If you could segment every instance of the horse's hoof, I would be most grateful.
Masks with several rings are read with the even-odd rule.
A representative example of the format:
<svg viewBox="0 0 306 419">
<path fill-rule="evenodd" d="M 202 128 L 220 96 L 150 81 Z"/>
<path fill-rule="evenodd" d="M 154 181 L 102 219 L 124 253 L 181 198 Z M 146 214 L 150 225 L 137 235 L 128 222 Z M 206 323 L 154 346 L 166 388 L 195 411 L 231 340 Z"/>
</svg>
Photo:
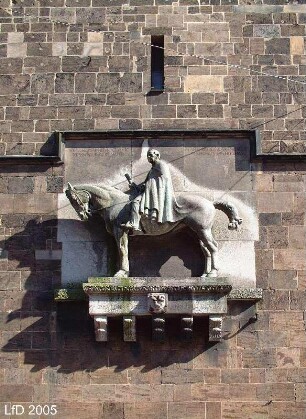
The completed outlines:
<svg viewBox="0 0 306 419">
<path fill-rule="evenodd" d="M 238 228 L 238 223 L 235 221 L 231 222 L 228 224 L 228 229 L 231 230 L 237 230 Z"/>
<path fill-rule="evenodd" d="M 123 270 L 121 270 L 117 272 L 114 276 L 116 278 L 127 278 L 129 275 L 129 273 Z"/>
<path fill-rule="evenodd" d="M 207 276 L 209 278 L 214 278 L 218 277 L 218 272 L 216 271 L 212 271 L 208 273 Z"/>
</svg>

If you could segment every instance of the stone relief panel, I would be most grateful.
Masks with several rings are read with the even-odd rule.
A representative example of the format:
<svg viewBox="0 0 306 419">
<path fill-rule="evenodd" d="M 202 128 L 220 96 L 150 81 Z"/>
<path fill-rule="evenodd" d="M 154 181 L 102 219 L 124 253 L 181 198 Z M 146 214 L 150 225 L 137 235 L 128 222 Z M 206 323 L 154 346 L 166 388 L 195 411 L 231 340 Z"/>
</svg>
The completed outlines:
<svg viewBox="0 0 306 419">
<path fill-rule="evenodd" d="M 235 287 L 255 287 L 255 262 L 254 241 L 258 240 L 258 226 L 254 195 L 252 191 L 252 176 L 250 160 L 250 151 L 248 138 L 231 138 L 229 133 L 228 138 L 190 138 L 152 139 L 90 140 L 67 140 L 65 151 L 65 182 L 75 185 L 89 183 L 98 186 L 102 183 L 113 186 L 124 192 L 130 190 L 124 174 L 128 173 L 136 184 L 143 182 L 150 168 L 146 156 L 149 148 L 158 148 L 162 158 L 169 165 L 175 194 L 178 195 L 191 192 L 211 201 L 228 200 L 236 206 L 243 221 L 239 229 L 229 231 L 227 217 L 223 212 L 217 211 L 213 228 L 213 234 L 219 245 L 219 277 L 228 277 Z M 85 282 L 89 276 L 113 276 L 115 269 L 113 262 L 116 251 L 112 240 L 101 223 L 98 226 L 89 222 L 85 223 L 80 220 L 64 194 L 59 197 L 59 214 L 58 239 L 63 245 L 62 270 L 62 284 Z M 129 242 L 130 254 L 130 276 L 173 276 L 184 278 L 201 275 L 202 267 L 201 251 L 196 239 L 191 232 L 183 231 L 152 237 L 131 237 Z"/>
</svg>

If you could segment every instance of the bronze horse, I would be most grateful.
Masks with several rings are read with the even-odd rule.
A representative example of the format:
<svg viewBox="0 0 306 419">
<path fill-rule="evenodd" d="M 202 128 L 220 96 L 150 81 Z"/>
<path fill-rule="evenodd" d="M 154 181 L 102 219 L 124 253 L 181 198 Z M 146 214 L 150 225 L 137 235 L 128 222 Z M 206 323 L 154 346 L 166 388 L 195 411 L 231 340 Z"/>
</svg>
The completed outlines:
<svg viewBox="0 0 306 419">
<path fill-rule="evenodd" d="M 195 232 L 202 250 L 204 258 L 205 270 L 201 277 L 217 277 L 218 273 L 218 245 L 212 235 L 212 228 L 215 216 L 216 209 L 223 211 L 229 218 L 228 229 L 236 230 L 243 220 L 238 216 L 238 210 L 232 205 L 226 202 L 217 201 L 213 203 L 206 199 L 198 195 L 187 193 L 182 193 L 177 195 L 177 200 L 180 210 L 177 214 L 174 222 L 160 223 L 152 222 L 147 218 L 142 215 L 141 222 L 142 232 L 132 233 L 139 235 L 159 235 L 164 234 L 181 227 L 186 226 Z M 115 238 L 118 250 L 119 260 L 119 270 L 116 272 L 115 277 L 129 277 L 129 266 L 128 245 L 129 233 L 122 226 L 130 219 L 131 203 L 129 195 L 111 186 L 105 185 L 95 186 L 87 184 L 79 185 L 74 187 L 69 183 L 65 192 L 71 204 L 82 221 L 86 221 L 94 214 L 98 214 L 105 222 L 107 231 Z"/>
</svg>

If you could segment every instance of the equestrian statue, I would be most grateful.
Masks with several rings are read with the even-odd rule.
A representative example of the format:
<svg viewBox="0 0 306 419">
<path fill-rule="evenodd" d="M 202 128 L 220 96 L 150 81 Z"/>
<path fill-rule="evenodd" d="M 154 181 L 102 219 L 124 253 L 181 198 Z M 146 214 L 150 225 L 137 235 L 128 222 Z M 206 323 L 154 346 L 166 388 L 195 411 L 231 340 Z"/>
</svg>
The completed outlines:
<svg viewBox="0 0 306 419">
<path fill-rule="evenodd" d="M 97 186 L 87 184 L 72 186 L 69 182 L 65 193 L 81 220 L 86 221 L 93 215 L 97 215 L 104 220 L 108 233 L 114 236 L 118 250 L 118 262 L 119 268 L 114 277 L 129 277 L 129 262 L 128 245 L 129 235 L 161 235 L 180 228 L 187 227 L 193 231 L 198 238 L 203 255 L 205 268 L 202 277 L 218 277 L 218 246 L 212 234 L 212 228 L 214 221 L 216 209 L 223 211 L 228 217 L 229 221 L 228 228 L 232 230 L 237 230 L 242 221 L 235 206 L 227 202 L 218 201 L 212 202 L 198 195 L 186 192 L 175 195 L 172 183 L 170 168 L 167 162 L 161 160 L 159 150 L 150 149 L 147 154 L 148 161 L 152 166 L 144 182 L 138 185 L 131 181 L 130 176 L 126 174 L 130 188 L 130 193 L 125 193 L 114 187 L 105 184 Z"/>
</svg>

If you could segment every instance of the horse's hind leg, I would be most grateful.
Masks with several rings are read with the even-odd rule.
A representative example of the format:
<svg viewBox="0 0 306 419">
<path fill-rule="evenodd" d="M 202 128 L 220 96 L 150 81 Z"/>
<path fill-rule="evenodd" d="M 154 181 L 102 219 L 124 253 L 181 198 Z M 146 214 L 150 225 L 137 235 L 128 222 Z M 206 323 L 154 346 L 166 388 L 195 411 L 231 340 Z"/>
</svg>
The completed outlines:
<svg viewBox="0 0 306 419">
<path fill-rule="evenodd" d="M 218 263 L 218 248 L 217 243 L 213 237 L 211 231 L 212 230 L 206 230 L 204 234 L 207 240 L 207 246 L 210 251 L 211 255 L 211 269 L 209 273 L 208 274 L 209 277 L 217 277 L 219 268 Z"/>
<path fill-rule="evenodd" d="M 213 237 L 210 229 L 202 229 L 196 232 L 199 238 L 203 243 L 204 247 L 207 249 L 210 254 L 211 258 L 211 268 L 209 272 L 204 272 L 203 276 L 213 277 L 217 277 L 218 275 L 218 249 L 217 244 L 214 238 Z"/>
</svg>

